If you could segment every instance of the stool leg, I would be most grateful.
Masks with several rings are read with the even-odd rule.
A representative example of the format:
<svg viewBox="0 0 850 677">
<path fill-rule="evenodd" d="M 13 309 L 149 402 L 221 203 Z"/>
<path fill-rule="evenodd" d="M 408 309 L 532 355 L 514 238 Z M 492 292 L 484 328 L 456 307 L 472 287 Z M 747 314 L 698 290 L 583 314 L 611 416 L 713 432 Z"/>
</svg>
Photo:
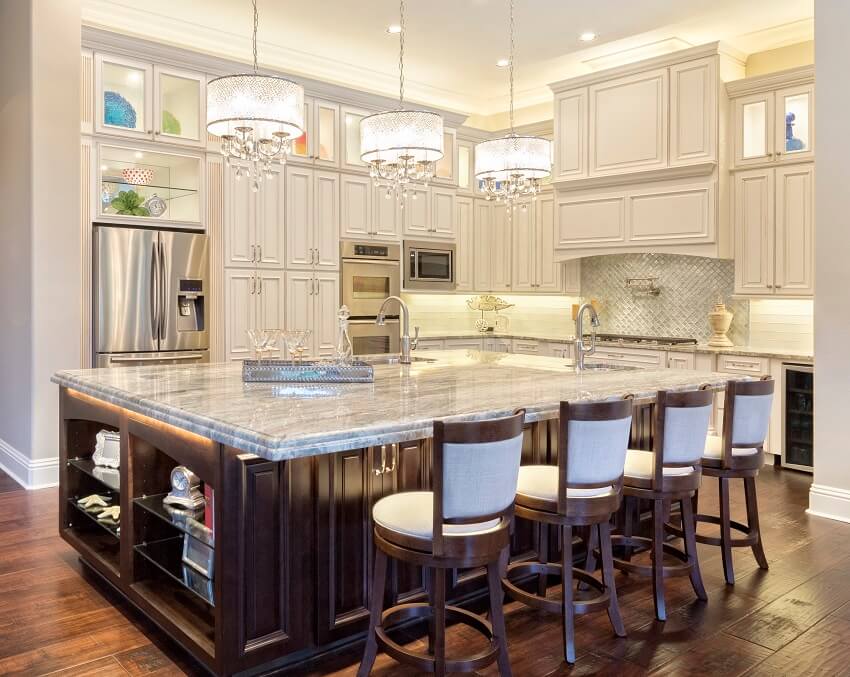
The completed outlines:
<svg viewBox="0 0 850 677">
<path fill-rule="evenodd" d="M 639 520 L 639 499 L 628 496 L 625 497 L 623 535 L 627 538 L 633 537 L 633 529 L 634 521 L 633 514 L 637 514 Z M 630 544 L 624 547 L 623 559 L 627 562 L 631 560 L 633 548 Z"/>
<path fill-rule="evenodd" d="M 585 571 L 591 574 L 595 572 L 597 563 L 594 550 L 599 546 L 599 533 L 597 529 L 597 525 L 591 525 L 587 527 L 587 532 L 585 542 L 586 550 Z M 590 589 L 590 585 L 579 580 L 576 589 L 581 591 Z"/>
<path fill-rule="evenodd" d="M 436 608 L 434 596 L 434 582 L 437 575 L 445 574 L 441 570 L 434 568 L 427 568 L 427 585 L 428 599 L 432 609 Z M 434 655 L 435 623 L 435 618 L 433 613 L 429 616 L 428 627 L 428 654 Z"/>
<path fill-rule="evenodd" d="M 612 548 L 610 523 L 606 521 L 598 525 L 602 567 L 603 582 L 609 592 L 609 598 L 608 615 L 616 635 L 620 637 L 625 637 L 626 633 L 619 609 L 616 590 Z"/>
<path fill-rule="evenodd" d="M 689 576 L 695 593 L 698 598 L 703 601 L 707 601 L 708 597 L 703 583 L 699 564 L 695 532 L 696 525 L 694 517 L 693 508 L 691 499 L 685 498 L 680 501 L 682 522 L 682 527 L 684 538 L 685 551 L 692 566 Z"/>
<path fill-rule="evenodd" d="M 664 524 L 664 509 L 663 500 L 655 499 L 652 507 L 653 519 L 652 556 L 653 588 L 656 617 L 659 621 L 666 621 L 666 609 L 664 596 L 663 557 L 663 546 L 665 533 Z"/>
<path fill-rule="evenodd" d="M 562 525 L 562 536 L 562 616 L 564 639 L 564 653 L 566 662 L 571 664 L 575 662 L 574 620 L 575 614 L 573 599 L 572 554 L 572 525 Z"/>
<path fill-rule="evenodd" d="M 487 564 L 487 572 L 489 588 L 491 617 L 494 636 L 498 649 L 498 661 L 500 677 L 512 677 L 512 673 L 509 660 L 503 606 L 503 595 L 498 560 Z"/>
<path fill-rule="evenodd" d="M 434 617 L 435 625 L 434 656 L 435 664 L 435 668 L 434 672 L 437 677 L 445 677 L 446 673 L 445 660 L 445 640 L 446 618 L 446 578 L 444 570 L 435 569 L 434 595 L 432 612 Z"/>
<path fill-rule="evenodd" d="M 754 477 L 744 478 L 744 483 L 749 533 L 757 535 L 757 541 L 752 547 L 753 553 L 761 569 L 767 570 L 769 568 L 763 547 L 762 537 L 760 532 L 758 508 L 756 488 L 756 481 Z"/>
<path fill-rule="evenodd" d="M 549 540 L 549 525 L 544 522 L 539 523 L 538 546 L 538 561 L 545 566 L 548 562 Z M 548 576 L 545 572 L 538 576 L 538 595 L 545 598 L 548 585 Z"/>
<path fill-rule="evenodd" d="M 387 555 L 378 548 L 375 555 L 373 585 L 372 591 L 373 595 L 371 602 L 369 630 L 364 655 L 357 673 L 359 677 L 368 677 L 377 655 L 377 649 L 376 630 L 380 623 L 385 587 L 387 563 Z"/>
<path fill-rule="evenodd" d="M 725 580 L 728 585 L 734 585 L 734 572 L 731 548 L 730 502 L 729 485 L 729 479 L 722 477 L 718 478 L 719 494 L 720 532 L 722 558 Z"/>
</svg>

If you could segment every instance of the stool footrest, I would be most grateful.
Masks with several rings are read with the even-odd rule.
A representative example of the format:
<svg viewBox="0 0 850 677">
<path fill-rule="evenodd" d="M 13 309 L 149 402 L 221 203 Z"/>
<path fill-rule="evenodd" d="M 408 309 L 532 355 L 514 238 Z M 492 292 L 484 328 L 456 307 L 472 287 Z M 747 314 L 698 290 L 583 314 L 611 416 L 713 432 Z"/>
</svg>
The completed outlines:
<svg viewBox="0 0 850 677">
<path fill-rule="evenodd" d="M 663 543 L 662 547 L 664 553 L 682 561 L 683 564 L 662 565 L 663 574 L 665 578 L 685 576 L 689 576 L 694 567 L 694 561 L 688 554 L 669 543 Z M 653 565 L 643 565 L 615 557 L 613 561 L 615 568 L 622 571 L 649 577 L 653 575 Z M 652 541 L 649 537 L 635 536 L 611 535 L 612 545 L 617 545 L 634 547 L 639 546 L 652 546 Z"/>
<path fill-rule="evenodd" d="M 732 547 L 751 547 L 757 543 L 759 539 L 758 533 L 753 533 L 749 526 L 736 521 L 730 520 L 730 527 L 736 531 L 746 535 L 742 538 L 731 538 L 728 544 Z M 696 542 L 716 546 L 720 546 L 722 542 L 721 538 L 696 533 Z M 697 514 L 694 519 L 699 522 L 721 526 L 721 519 L 717 516 L 711 515 Z"/>
<path fill-rule="evenodd" d="M 429 654 L 413 651 L 397 643 L 388 636 L 384 626 L 407 620 L 415 619 L 428 620 L 433 616 L 433 610 L 428 603 L 399 604 L 386 610 L 382 614 L 381 624 L 376 628 L 377 643 L 391 656 L 399 662 L 412 665 L 425 672 L 435 672 L 435 657 Z M 471 672 L 490 665 L 495 659 L 498 651 L 491 624 L 483 618 L 473 613 L 455 606 L 448 605 L 446 609 L 446 619 L 463 623 L 481 634 L 490 643 L 489 647 L 475 654 L 461 657 L 446 657 L 445 665 L 447 672 Z"/>
<path fill-rule="evenodd" d="M 539 574 L 545 574 L 563 577 L 561 565 L 553 563 L 544 564 L 539 562 L 520 562 L 509 565 L 507 572 L 507 577 L 502 580 L 502 586 L 508 596 L 531 607 L 559 615 L 562 611 L 562 599 L 548 599 L 521 589 L 512 582 L 509 577 L 512 572 L 520 575 Z M 572 568 L 573 579 L 584 583 L 598 591 L 598 595 L 592 598 L 574 600 L 573 605 L 576 614 L 582 614 L 608 608 L 610 597 L 610 591 L 601 581 L 589 573 L 577 568 Z"/>
</svg>

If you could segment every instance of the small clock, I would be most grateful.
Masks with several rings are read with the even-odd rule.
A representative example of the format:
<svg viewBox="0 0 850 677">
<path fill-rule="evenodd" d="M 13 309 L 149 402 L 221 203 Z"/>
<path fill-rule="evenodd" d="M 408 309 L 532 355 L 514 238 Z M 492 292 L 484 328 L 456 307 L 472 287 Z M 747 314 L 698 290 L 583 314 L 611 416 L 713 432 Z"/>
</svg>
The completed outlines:
<svg viewBox="0 0 850 677">
<path fill-rule="evenodd" d="M 201 481 L 198 476 L 185 466 L 176 466 L 172 471 L 170 477 L 172 489 L 163 500 L 164 503 L 195 510 L 205 507 L 205 500 L 200 488 Z"/>
</svg>

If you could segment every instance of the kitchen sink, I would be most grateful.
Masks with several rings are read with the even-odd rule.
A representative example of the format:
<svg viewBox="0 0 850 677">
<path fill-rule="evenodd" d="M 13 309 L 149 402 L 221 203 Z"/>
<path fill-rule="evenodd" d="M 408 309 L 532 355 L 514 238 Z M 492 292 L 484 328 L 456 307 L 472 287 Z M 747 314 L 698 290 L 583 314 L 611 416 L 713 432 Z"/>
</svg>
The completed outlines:
<svg viewBox="0 0 850 677">
<path fill-rule="evenodd" d="M 400 356 L 396 354 L 382 354 L 380 355 L 374 355 L 362 356 L 358 358 L 367 363 L 374 366 L 379 365 L 394 365 L 400 363 Z M 437 361 L 432 358 L 427 358 L 412 356 L 411 359 L 411 363 L 432 363 Z"/>
<path fill-rule="evenodd" d="M 592 372 L 623 371 L 639 370 L 641 367 L 636 366 L 605 363 L 598 363 L 585 363 L 583 371 Z M 577 373 L 581 372 L 576 368 Z"/>
</svg>

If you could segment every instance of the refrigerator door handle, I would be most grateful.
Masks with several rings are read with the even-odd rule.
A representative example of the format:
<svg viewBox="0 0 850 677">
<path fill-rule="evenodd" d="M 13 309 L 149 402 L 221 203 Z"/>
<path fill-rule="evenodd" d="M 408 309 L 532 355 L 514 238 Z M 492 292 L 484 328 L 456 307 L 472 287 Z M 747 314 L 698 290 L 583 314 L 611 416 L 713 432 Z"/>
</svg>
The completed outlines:
<svg viewBox="0 0 850 677">
<path fill-rule="evenodd" d="M 160 275 L 159 268 L 158 243 L 155 241 L 152 246 L 151 268 L 150 275 L 150 304 L 151 326 L 152 338 L 156 341 L 159 337 L 159 287 Z"/>
<path fill-rule="evenodd" d="M 166 288 L 166 277 L 167 275 L 165 257 L 165 248 L 160 239 L 159 244 L 160 258 L 159 282 L 160 286 L 159 301 L 159 339 L 164 341 L 166 330 Z"/>
</svg>

